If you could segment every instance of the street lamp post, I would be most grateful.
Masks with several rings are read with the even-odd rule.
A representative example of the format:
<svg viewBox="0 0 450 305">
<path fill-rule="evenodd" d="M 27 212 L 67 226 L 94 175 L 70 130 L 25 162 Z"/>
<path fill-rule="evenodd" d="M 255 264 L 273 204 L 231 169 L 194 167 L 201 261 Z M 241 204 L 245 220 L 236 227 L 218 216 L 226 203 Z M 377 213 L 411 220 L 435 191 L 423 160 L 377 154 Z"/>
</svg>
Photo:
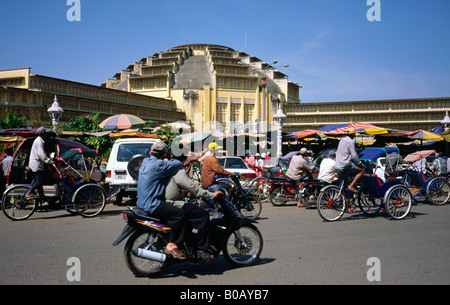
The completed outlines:
<svg viewBox="0 0 450 305">
<path fill-rule="evenodd" d="M 446 132 L 450 130 L 449 126 L 450 124 L 450 119 L 448 115 L 448 111 L 446 111 L 446 116 L 445 116 L 443 121 L 441 121 L 442 126 L 443 125 L 445 133 Z M 446 154 L 448 157 L 450 153 L 449 144 L 449 143 L 446 139 L 445 141 L 445 146 Z"/>
<path fill-rule="evenodd" d="M 446 111 L 446 116 L 445 116 L 443 121 L 441 121 L 441 123 L 443 126 L 445 131 L 448 131 L 449 130 L 450 120 L 449 116 L 448 115 L 448 111 Z"/>
<path fill-rule="evenodd" d="M 262 70 L 261 82 L 262 90 L 261 110 L 261 120 L 263 125 L 267 126 L 266 113 L 266 89 L 267 79 L 266 72 L 269 68 L 274 69 L 278 68 L 279 67 L 289 67 L 289 65 L 287 64 L 274 67 L 272 66 L 278 63 L 278 61 L 274 61 L 274 62 Z M 263 131 L 265 131 L 265 129 L 263 126 Z"/>
<path fill-rule="evenodd" d="M 52 119 L 52 127 L 54 131 L 56 128 L 56 126 L 59 122 L 61 116 L 64 111 L 63 110 L 58 103 L 56 95 L 55 96 L 54 101 L 52 105 L 48 110 L 48 112 Z"/>
<path fill-rule="evenodd" d="M 286 117 L 286 116 L 283 112 L 280 105 L 276 113 L 273 117 L 273 118 L 277 123 L 277 157 L 281 157 L 282 155 L 282 127 L 283 121 Z"/>
</svg>

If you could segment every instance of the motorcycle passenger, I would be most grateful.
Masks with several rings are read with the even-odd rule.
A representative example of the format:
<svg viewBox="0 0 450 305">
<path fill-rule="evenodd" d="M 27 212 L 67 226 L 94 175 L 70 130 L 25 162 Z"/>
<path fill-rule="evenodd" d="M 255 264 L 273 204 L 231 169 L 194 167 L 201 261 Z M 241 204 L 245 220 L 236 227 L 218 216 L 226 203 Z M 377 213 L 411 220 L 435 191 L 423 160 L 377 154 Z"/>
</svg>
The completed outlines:
<svg viewBox="0 0 450 305">
<path fill-rule="evenodd" d="M 336 154 L 336 170 L 343 170 L 348 173 L 356 174 L 353 180 L 347 188 L 352 192 L 357 193 L 355 185 L 362 177 L 364 175 L 365 171 L 359 159 L 355 149 L 355 144 L 354 140 L 355 134 L 355 129 L 349 128 L 347 131 L 347 136 L 341 139 L 338 146 Z M 351 160 L 352 160 L 353 158 L 353 164 Z"/>
<path fill-rule="evenodd" d="M 334 181 L 337 180 L 336 169 L 336 165 L 335 167 L 336 161 L 335 162 L 336 156 L 336 154 L 334 150 L 332 150 L 328 152 L 328 157 L 323 159 L 320 165 L 320 171 L 319 169 L 318 179 L 326 182 L 330 184 Z"/>
<path fill-rule="evenodd" d="M 137 191 L 137 206 L 153 216 L 164 220 L 171 229 L 168 243 L 165 249 L 166 252 L 179 259 L 184 259 L 186 258 L 176 244 L 183 240 L 186 215 L 186 213 L 181 209 L 165 202 L 165 190 L 168 178 L 177 173 L 183 164 L 178 160 L 163 161 L 167 157 L 168 151 L 165 144 L 158 142 L 152 145 L 149 157 L 143 160 L 139 172 Z"/>
<path fill-rule="evenodd" d="M 165 194 L 166 202 L 182 209 L 186 214 L 186 221 L 190 223 L 192 227 L 197 230 L 198 246 L 197 254 L 199 258 L 209 260 L 214 258 L 210 250 L 209 239 L 209 213 L 204 209 L 193 204 L 186 203 L 183 198 L 182 194 L 182 190 L 186 191 L 199 198 L 204 198 L 213 199 L 224 194 L 220 191 L 210 192 L 200 187 L 198 184 L 191 180 L 185 168 L 180 168 L 170 179 L 166 187 Z M 176 159 L 183 163 L 186 161 L 187 157 L 183 155 L 179 156 L 172 156 L 172 159 Z"/>
<path fill-rule="evenodd" d="M 430 168 L 431 170 L 435 172 L 437 176 L 447 175 L 447 164 L 445 159 L 443 157 L 442 159 L 443 154 L 442 152 L 438 152 L 436 153 L 435 154 L 435 159 L 432 164 Z"/>
<path fill-rule="evenodd" d="M 211 142 L 208 147 L 210 152 L 203 162 L 201 170 L 201 184 L 202 188 L 206 189 L 211 192 L 219 190 L 225 193 L 223 189 L 225 189 L 230 195 L 230 190 L 217 184 L 215 176 L 220 175 L 230 177 L 234 177 L 235 175 L 234 173 L 226 171 L 219 163 L 215 155 L 217 151 L 224 147 L 218 146 L 215 142 Z M 211 209 L 213 204 L 211 200 L 207 200 L 207 201 Z M 229 197 L 226 199 L 229 200 Z"/>
<path fill-rule="evenodd" d="M 310 179 L 312 179 L 312 173 L 315 167 L 309 164 L 305 158 L 308 151 L 306 148 L 302 148 L 297 155 L 293 156 L 286 174 L 287 177 L 295 182 L 297 189 L 299 189 L 300 179 L 304 170 Z M 303 202 L 299 201 L 297 205 L 299 207 L 304 207 Z M 298 199 L 300 200 L 300 195 Z"/>
</svg>

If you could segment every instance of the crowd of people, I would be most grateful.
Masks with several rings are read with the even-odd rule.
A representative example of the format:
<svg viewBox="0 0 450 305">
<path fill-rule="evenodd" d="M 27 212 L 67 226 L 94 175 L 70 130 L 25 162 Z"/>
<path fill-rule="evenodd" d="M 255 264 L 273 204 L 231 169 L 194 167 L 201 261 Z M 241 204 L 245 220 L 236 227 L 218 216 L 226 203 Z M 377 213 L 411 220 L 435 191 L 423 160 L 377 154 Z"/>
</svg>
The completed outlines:
<svg viewBox="0 0 450 305">
<path fill-rule="evenodd" d="M 227 171 L 221 167 L 216 156 L 216 152 L 223 148 L 214 142 L 210 144 L 202 157 L 201 183 L 195 183 L 189 174 L 189 167 L 193 159 L 186 156 L 174 156 L 165 144 L 158 142 L 153 145 L 148 157 L 143 160 L 139 170 L 137 193 L 137 206 L 155 217 L 165 220 L 167 225 L 171 227 L 170 238 L 165 250 L 169 254 L 179 259 L 185 259 L 185 256 L 176 245 L 183 241 L 186 234 L 185 230 L 188 224 L 197 231 L 198 245 L 198 257 L 207 260 L 213 259 L 208 231 L 209 225 L 209 211 L 185 202 L 182 191 L 188 192 L 199 198 L 204 198 L 207 203 L 212 205 L 214 200 L 231 200 L 224 197 L 231 192 L 216 182 L 216 175 L 232 177 L 236 174 Z M 355 148 L 355 130 L 350 128 L 345 137 L 340 140 L 336 151 L 331 150 L 326 158 L 321 162 L 317 179 L 331 183 L 337 179 L 336 171 L 341 170 L 354 177 L 348 187 L 350 191 L 357 192 L 355 185 L 365 173 Z M 42 196 L 43 164 L 49 164 L 53 162 L 44 152 L 44 142 L 51 137 L 56 136 L 53 131 L 45 128 L 37 129 L 38 136 L 35 140 L 31 149 L 29 165 L 34 175 L 34 184 L 26 195 L 28 199 Z M 298 189 L 300 180 L 304 173 L 311 177 L 315 169 L 307 148 L 301 148 L 297 155 L 293 156 L 285 175 L 289 179 L 295 181 Z M 270 159 L 270 154 L 258 154 L 252 155 L 247 151 L 243 159 L 249 169 L 261 171 L 266 161 Z M 446 162 L 441 153 L 437 153 L 431 169 L 442 175 L 450 172 L 450 157 Z M 14 151 L 8 149 L 2 163 L 2 173 L 7 171 Z M 413 165 L 420 171 L 425 170 L 424 158 Z M 300 201 L 297 206 L 303 206 Z M 34 190 L 38 191 L 37 195 Z"/>
</svg>

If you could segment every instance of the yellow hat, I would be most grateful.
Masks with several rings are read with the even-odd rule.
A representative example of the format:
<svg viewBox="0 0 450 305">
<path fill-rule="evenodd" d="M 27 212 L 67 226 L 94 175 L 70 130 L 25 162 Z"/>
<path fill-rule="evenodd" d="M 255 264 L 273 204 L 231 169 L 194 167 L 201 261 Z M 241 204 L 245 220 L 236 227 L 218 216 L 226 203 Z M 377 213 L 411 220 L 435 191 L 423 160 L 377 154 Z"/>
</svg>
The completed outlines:
<svg viewBox="0 0 450 305">
<path fill-rule="evenodd" d="M 213 142 L 209 144 L 208 147 L 209 150 L 213 150 L 222 149 L 223 147 L 218 145 L 214 142 Z"/>
<path fill-rule="evenodd" d="M 353 128 L 348 128 L 347 130 L 347 134 L 355 134 L 355 129 Z"/>
</svg>

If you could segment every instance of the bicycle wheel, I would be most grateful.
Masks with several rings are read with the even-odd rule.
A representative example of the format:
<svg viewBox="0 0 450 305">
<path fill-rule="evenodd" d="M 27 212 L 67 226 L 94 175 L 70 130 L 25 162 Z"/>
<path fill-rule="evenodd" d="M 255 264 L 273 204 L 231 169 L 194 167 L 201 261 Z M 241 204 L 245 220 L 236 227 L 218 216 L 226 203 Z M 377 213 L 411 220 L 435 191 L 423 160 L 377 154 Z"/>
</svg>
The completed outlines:
<svg viewBox="0 0 450 305">
<path fill-rule="evenodd" d="M 318 212 L 322 219 L 329 222 L 338 220 L 341 218 L 345 211 L 346 206 L 345 201 L 345 196 L 340 192 L 340 188 L 334 185 L 330 185 L 321 190 L 317 200 L 317 206 Z"/>
<path fill-rule="evenodd" d="M 389 216 L 394 219 L 399 220 L 405 218 L 408 214 L 410 212 L 413 199 L 412 195 L 408 188 L 403 185 L 393 185 L 386 193 L 384 203 L 385 209 Z"/>
<path fill-rule="evenodd" d="M 231 233 L 226 240 L 225 245 L 223 249 L 223 253 L 226 260 L 233 265 L 239 267 L 248 266 L 254 263 L 259 257 L 262 251 L 263 247 L 263 241 L 262 236 L 259 230 L 254 225 L 250 224 L 246 224 Z"/>
<path fill-rule="evenodd" d="M 375 198 L 371 196 L 370 195 L 368 191 L 365 187 L 361 187 L 358 192 L 358 204 L 360 209 L 365 215 L 370 216 L 375 216 L 381 210 L 381 206 L 382 202 L 380 198 Z"/>
<path fill-rule="evenodd" d="M 262 208 L 262 204 L 259 198 L 255 196 L 251 195 L 247 195 L 245 199 L 247 202 L 240 209 L 241 214 L 245 217 L 252 219 L 257 219 L 260 214 L 261 214 Z M 249 209 L 245 209 L 248 204 Z"/>
<path fill-rule="evenodd" d="M 268 179 L 263 177 L 260 177 L 253 180 L 250 186 L 250 189 L 259 197 L 261 201 L 263 201 L 269 198 L 270 194 L 269 187 L 270 187 L 270 183 Z"/>
<path fill-rule="evenodd" d="M 439 178 L 435 178 L 431 181 L 430 182 L 427 187 L 427 197 L 432 204 L 439 205 L 443 205 L 449 201 L 450 197 L 450 183 L 443 178 L 437 177 Z"/>
<path fill-rule="evenodd" d="M 88 184 L 80 187 L 75 193 L 72 200 L 74 203 L 76 211 L 81 215 L 88 218 L 97 216 L 104 208 L 106 203 L 106 198 L 104 190 L 100 186 L 92 184 Z"/>
<path fill-rule="evenodd" d="M 132 272 L 136 276 L 148 277 L 148 276 L 157 274 L 163 272 L 167 266 L 166 262 L 161 262 L 139 257 L 134 253 L 137 253 L 139 249 L 149 250 L 163 254 L 166 246 L 167 242 L 161 234 L 139 231 L 138 231 L 131 235 L 126 244 L 124 250 L 124 256 L 127 266 Z"/>
<path fill-rule="evenodd" d="M 29 186 L 20 185 L 16 185 L 8 189 L 3 195 L 1 204 L 3 212 L 9 219 L 14 220 L 24 220 L 30 217 L 35 211 L 37 207 L 38 199 L 25 200 L 25 195 L 29 188 Z"/>
</svg>

